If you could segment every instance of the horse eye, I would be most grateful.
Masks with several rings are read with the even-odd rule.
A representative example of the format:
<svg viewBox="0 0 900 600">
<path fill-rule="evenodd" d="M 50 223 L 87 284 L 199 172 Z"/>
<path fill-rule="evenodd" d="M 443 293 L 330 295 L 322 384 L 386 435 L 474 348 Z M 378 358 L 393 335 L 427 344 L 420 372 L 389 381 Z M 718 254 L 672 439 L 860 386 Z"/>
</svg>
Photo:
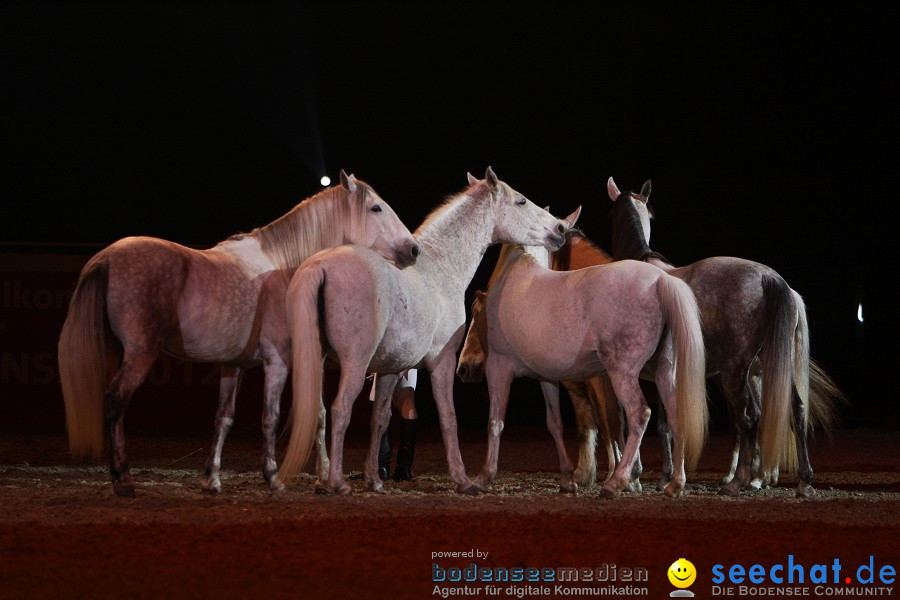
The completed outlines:
<svg viewBox="0 0 900 600">
<path fill-rule="evenodd" d="M 380 205 L 379 204 L 375 204 L 371 209 L 372 212 L 382 212 L 382 209 Z"/>
<path fill-rule="evenodd" d="M 524 206 L 526 203 L 526 198 L 522 197 L 520 197 L 520 198 L 516 200 L 516 204 L 520 206 Z"/>
</svg>

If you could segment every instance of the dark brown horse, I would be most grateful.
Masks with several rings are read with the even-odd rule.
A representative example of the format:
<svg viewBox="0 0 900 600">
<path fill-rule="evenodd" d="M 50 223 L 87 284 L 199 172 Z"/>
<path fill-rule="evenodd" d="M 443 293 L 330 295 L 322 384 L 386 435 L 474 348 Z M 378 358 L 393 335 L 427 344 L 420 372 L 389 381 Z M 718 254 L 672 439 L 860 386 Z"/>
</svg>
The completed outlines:
<svg viewBox="0 0 900 600">
<path fill-rule="evenodd" d="M 248 234 L 234 236 L 207 250 L 195 250 L 169 241 L 146 237 L 129 237 L 116 242 L 91 258 L 82 270 L 59 341 L 59 363 L 71 453 L 100 457 L 105 429 L 109 440 L 110 471 L 116 495 L 134 496 L 134 485 L 126 457 L 123 419 L 133 392 L 142 384 L 161 351 L 184 360 L 223 364 L 214 443 L 207 467 L 206 491 L 218 492 L 221 448 L 233 420 L 235 398 L 245 369 L 262 363 L 265 373 L 263 474 L 272 491 L 283 487 L 276 474 L 275 439 L 281 394 L 291 365 L 291 345 L 286 322 L 285 293 L 292 274 L 305 258 L 324 248 L 350 243 L 370 247 L 402 268 L 415 262 L 419 247 L 399 218 L 369 185 L 341 171 L 341 182 L 302 202 L 281 218 Z"/>
</svg>

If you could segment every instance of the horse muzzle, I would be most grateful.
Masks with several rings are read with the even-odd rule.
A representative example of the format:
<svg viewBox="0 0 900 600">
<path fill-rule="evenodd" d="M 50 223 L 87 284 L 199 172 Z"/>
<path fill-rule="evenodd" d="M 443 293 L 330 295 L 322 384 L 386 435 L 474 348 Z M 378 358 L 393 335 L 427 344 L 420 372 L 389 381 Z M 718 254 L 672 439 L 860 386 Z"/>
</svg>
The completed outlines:
<svg viewBox="0 0 900 600">
<path fill-rule="evenodd" d="M 411 266 L 415 264 L 420 253 L 420 248 L 418 244 L 414 242 L 410 242 L 405 244 L 402 250 L 398 251 L 395 256 L 395 264 L 402 269 Z"/>
<path fill-rule="evenodd" d="M 484 366 L 473 363 L 463 362 L 458 365 L 457 374 L 464 383 L 478 383 L 483 381 L 484 371 Z"/>
</svg>

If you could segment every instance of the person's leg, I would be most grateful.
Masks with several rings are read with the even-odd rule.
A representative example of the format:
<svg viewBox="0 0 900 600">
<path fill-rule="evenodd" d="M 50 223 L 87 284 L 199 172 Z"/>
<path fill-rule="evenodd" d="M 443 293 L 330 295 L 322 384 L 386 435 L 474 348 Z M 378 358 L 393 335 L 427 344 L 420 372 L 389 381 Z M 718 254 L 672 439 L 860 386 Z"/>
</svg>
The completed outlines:
<svg viewBox="0 0 900 600">
<path fill-rule="evenodd" d="M 417 370 L 411 368 L 400 380 L 397 385 L 393 397 L 393 404 L 400 414 L 400 436 L 394 477 L 395 481 L 411 480 L 413 474 L 411 469 L 415 451 L 417 427 L 417 414 L 415 404 L 415 389 L 417 378 Z"/>
</svg>

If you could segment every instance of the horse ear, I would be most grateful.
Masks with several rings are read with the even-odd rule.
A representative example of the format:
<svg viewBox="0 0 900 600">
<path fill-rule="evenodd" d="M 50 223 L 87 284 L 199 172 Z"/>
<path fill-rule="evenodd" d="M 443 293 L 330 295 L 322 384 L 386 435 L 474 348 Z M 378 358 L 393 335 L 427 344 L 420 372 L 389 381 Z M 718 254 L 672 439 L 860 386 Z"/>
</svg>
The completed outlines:
<svg viewBox="0 0 900 600">
<path fill-rule="evenodd" d="M 607 189 L 610 200 L 614 202 L 619 197 L 621 193 L 619 190 L 612 177 L 609 177 L 607 184 Z"/>
<path fill-rule="evenodd" d="M 347 175 L 345 171 L 341 168 L 340 175 L 340 180 L 341 184 L 345 189 L 351 193 L 355 192 L 357 188 L 357 184 L 354 175 Z"/>
<path fill-rule="evenodd" d="M 543 208 L 546 212 L 550 213 L 550 205 L 548 205 Z"/>
<path fill-rule="evenodd" d="M 468 184 L 471 185 L 475 185 L 479 181 L 469 172 L 467 172 L 467 176 Z"/>
<path fill-rule="evenodd" d="M 475 293 L 476 294 L 476 298 L 481 299 L 479 300 L 484 301 L 486 297 L 486 292 L 482 290 L 476 290 Z"/>
<path fill-rule="evenodd" d="M 651 180 L 648 179 L 643 185 L 640 192 L 640 198 L 642 202 L 646 203 L 649 201 L 649 197 L 651 192 Z"/>
<path fill-rule="evenodd" d="M 485 175 L 485 179 L 488 185 L 491 190 L 495 190 L 498 184 L 498 179 L 496 175 L 490 166 L 488 166 Z"/>
<path fill-rule="evenodd" d="M 580 215 L 582 208 L 580 204 L 579 207 L 571 214 L 564 219 L 570 229 L 574 227 Z"/>
</svg>

